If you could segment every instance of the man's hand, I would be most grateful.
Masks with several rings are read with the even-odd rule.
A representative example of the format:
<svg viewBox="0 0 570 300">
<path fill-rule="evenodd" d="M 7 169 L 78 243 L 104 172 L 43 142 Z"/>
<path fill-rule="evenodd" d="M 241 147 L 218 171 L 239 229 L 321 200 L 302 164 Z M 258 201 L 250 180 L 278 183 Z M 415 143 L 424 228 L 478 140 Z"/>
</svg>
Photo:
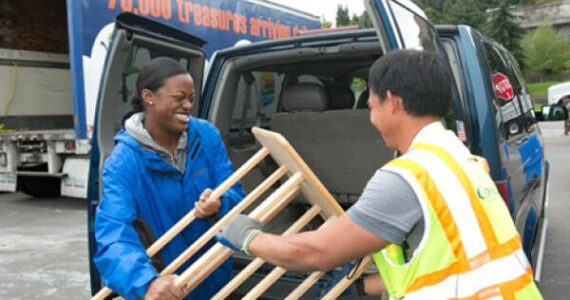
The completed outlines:
<svg viewBox="0 0 570 300">
<path fill-rule="evenodd" d="M 248 248 L 250 243 L 261 231 L 262 227 L 261 223 L 242 214 L 240 214 L 231 220 L 220 232 L 215 238 L 221 243 L 235 251 L 241 251 L 247 255 L 252 256 Z"/>
<path fill-rule="evenodd" d="M 178 275 L 163 275 L 153 280 L 151 284 L 150 284 L 144 297 L 144 300 L 178 300 L 183 299 L 188 292 L 185 288 L 177 288 L 174 283 L 174 282 Z"/>
<path fill-rule="evenodd" d="M 212 190 L 208 188 L 201 193 L 199 200 L 195 204 L 195 211 L 194 213 L 197 218 L 202 218 L 210 216 L 216 214 L 219 210 L 221 206 L 221 203 L 219 198 L 214 199 L 210 199 L 210 194 L 211 196 Z"/>
</svg>

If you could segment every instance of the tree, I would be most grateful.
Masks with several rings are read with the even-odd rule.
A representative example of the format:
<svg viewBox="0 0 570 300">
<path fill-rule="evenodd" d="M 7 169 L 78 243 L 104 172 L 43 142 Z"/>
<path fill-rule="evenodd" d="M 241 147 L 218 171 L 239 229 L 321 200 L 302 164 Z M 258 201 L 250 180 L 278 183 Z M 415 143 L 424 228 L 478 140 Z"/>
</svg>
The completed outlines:
<svg viewBox="0 0 570 300">
<path fill-rule="evenodd" d="M 371 19 L 365 9 L 360 16 L 360 26 L 363 28 L 371 28 L 373 27 Z"/>
<path fill-rule="evenodd" d="M 545 75 L 556 75 L 562 70 L 570 68 L 570 40 L 561 34 L 555 32 L 553 26 L 547 22 L 543 24 L 533 31 L 528 34 L 522 41 L 522 45 L 524 56 L 524 61 L 527 71 L 544 76 Z"/>
<path fill-rule="evenodd" d="M 351 17 L 350 25 L 357 25 L 361 28 L 370 28 L 372 27 L 372 23 L 370 18 L 367 12 L 363 11 L 361 15 L 353 14 L 352 19 Z"/>
<path fill-rule="evenodd" d="M 332 26 L 332 22 L 331 22 L 327 20 L 326 19 L 323 14 L 323 16 L 321 16 L 321 28 L 331 28 Z"/>
<path fill-rule="evenodd" d="M 499 7 L 490 11 L 487 22 L 483 28 L 483 32 L 507 48 L 515 57 L 520 62 L 524 62 L 522 49 L 520 43 L 524 32 L 517 22 L 516 17 L 511 12 L 511 6 L 508 1 L 503 0 L 500 4 Z"/>
<path fill-rule="evenodd" d="M 344 6 L 340 5 L 337 5 L 336 23 L 336 27 L 349 25 L 350 23 L 350 18 L 348 8 L 347 6 L 342 7 Z"/>
<path fill-rule="evenodd" d="M 352 25 L 360 25 L 360 17 L 357 15 L 353 13 L 353 15 L 352 16 L 349 24 Z"/>
<path fill-rule="evenodd" d="M 425 11 L 425 9 L 429 7 L 430 8 L 436 11 L 437 11 L 441 12 L 443 8 L 444 0 L 413 0 L 414 4 L 415 3 L 421 8 Z"/>
<path fill-rule="evenodd" d="M 482 24 L 484 24 L 485 19 L 484 10 L 482 5 L 479 0 L 446 0 L 443 6 L 443 11 L 444 21 L 449 24 L 461 24 L 468 25 L 475 28 L 479 29 Z"/>
</svg>

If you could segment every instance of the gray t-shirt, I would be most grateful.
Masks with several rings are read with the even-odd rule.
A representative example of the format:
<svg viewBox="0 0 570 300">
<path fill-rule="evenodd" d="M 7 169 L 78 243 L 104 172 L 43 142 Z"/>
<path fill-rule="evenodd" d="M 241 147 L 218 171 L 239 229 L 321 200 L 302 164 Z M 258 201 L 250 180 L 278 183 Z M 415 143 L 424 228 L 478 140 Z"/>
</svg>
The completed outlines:
<svg viewBox="0 0 570 300">
<path fill-rule="evenodd" d="M 411 253 L 416 249 L 423 235 L 424 227 L 422 210 L 419 200 L 409 184 L 399 175 L 393 172 L 381 169 L 376 171 L 372 177 L 368 182 L 360 198 L 347 212 L 348 217 L 355 223 L 383 239 L 392 243 L 403 245 L 408 259 L 411 257 Z"/>
</svg>

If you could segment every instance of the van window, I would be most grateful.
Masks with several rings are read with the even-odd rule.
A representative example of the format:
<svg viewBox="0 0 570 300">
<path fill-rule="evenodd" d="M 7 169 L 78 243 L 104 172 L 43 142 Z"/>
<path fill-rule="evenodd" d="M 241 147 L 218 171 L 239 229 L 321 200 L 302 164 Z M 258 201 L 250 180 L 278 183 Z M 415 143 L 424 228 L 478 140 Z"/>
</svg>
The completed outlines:
<svg viewBox="0 0 570 300">
<path fill-rule="evenodd" d="M 502 126 L 501 130 L 504 137 L 509 138 L 523 132 L 523 127 L 526 122 L 522 108 L 520 104 L 521 90 L 519 82 L 513 73 L 509 63 L 502 54 L 501 50 L 488 42 L 484 41 L 483 44 L 490 72 L 490 76 L 488 82 L 494 95 L 494 101 L 498 108 L 500 114 L 497 118 L 497 125 Z"/>
<path fill-rule="evenodd" d="M 503 55 L 507 61 L 513 75 L 513 85 L 515 88 L 515 94 L 517 94 L 524 114 L 526 128 L 529 129 L 529 127 L 537 122 L 533 107 L 534 107 L 534 103 L 531 98 L 526 88 L 525 81 L 517 61 L 511 53 L 503 50 Z"/>
<path fill-rule="evenodd" d="M 230 124 L 230 145 L 240 145 L 246 143 L 253 143 L 254 141 L 250 131 L 253 126 L 263 127 L 267 128 L 272 117 L 277 110 L 278 106 L 278 100 L 285 75 L 281 73 L 256 71 L 254 72 L 243 72 L 238 83 Z"/>
<path fill-rule="evenodd" d="M 402 36 L 404 44 L 404 48 L 411 49 L 435 51 L 437 42 L 436 37 L 437 37 L 435 29 L 423 17 L 416 14 L 405 7 L 394 1 L 390 2 L 394 16 L 398 21 L 398 28 L 400 36 Z"/>
</svg>

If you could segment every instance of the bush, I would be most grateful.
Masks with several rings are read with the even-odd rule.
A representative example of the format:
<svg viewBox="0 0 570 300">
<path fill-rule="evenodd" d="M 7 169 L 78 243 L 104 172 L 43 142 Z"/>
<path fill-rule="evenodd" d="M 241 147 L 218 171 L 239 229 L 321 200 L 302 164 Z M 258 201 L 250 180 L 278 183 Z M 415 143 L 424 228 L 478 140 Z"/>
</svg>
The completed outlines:
<svg viewBox="0 0 570 300">
<path fill-rule="evenodd" d="M 553 82 L 543 82 L 529 83 L 527 84 L 528 92 L 536 104 L 546 104 L 547 102 L 547 91 L 550 86 L 558 83 L 560 83 L 555 81 Z"/>
<path fill-rule="evenodd" d="M 570 69 L 570 40 L 564 36 L 555 32 L 553 27 L 548 23 L 544 23 L 535 30 L 529 33 L 522 41 L 522 45 L 525 58 L 524 62 L 526 74 L 537 74 L 542 78 L 555 76 L 566 69 Z"/>
</svg>

